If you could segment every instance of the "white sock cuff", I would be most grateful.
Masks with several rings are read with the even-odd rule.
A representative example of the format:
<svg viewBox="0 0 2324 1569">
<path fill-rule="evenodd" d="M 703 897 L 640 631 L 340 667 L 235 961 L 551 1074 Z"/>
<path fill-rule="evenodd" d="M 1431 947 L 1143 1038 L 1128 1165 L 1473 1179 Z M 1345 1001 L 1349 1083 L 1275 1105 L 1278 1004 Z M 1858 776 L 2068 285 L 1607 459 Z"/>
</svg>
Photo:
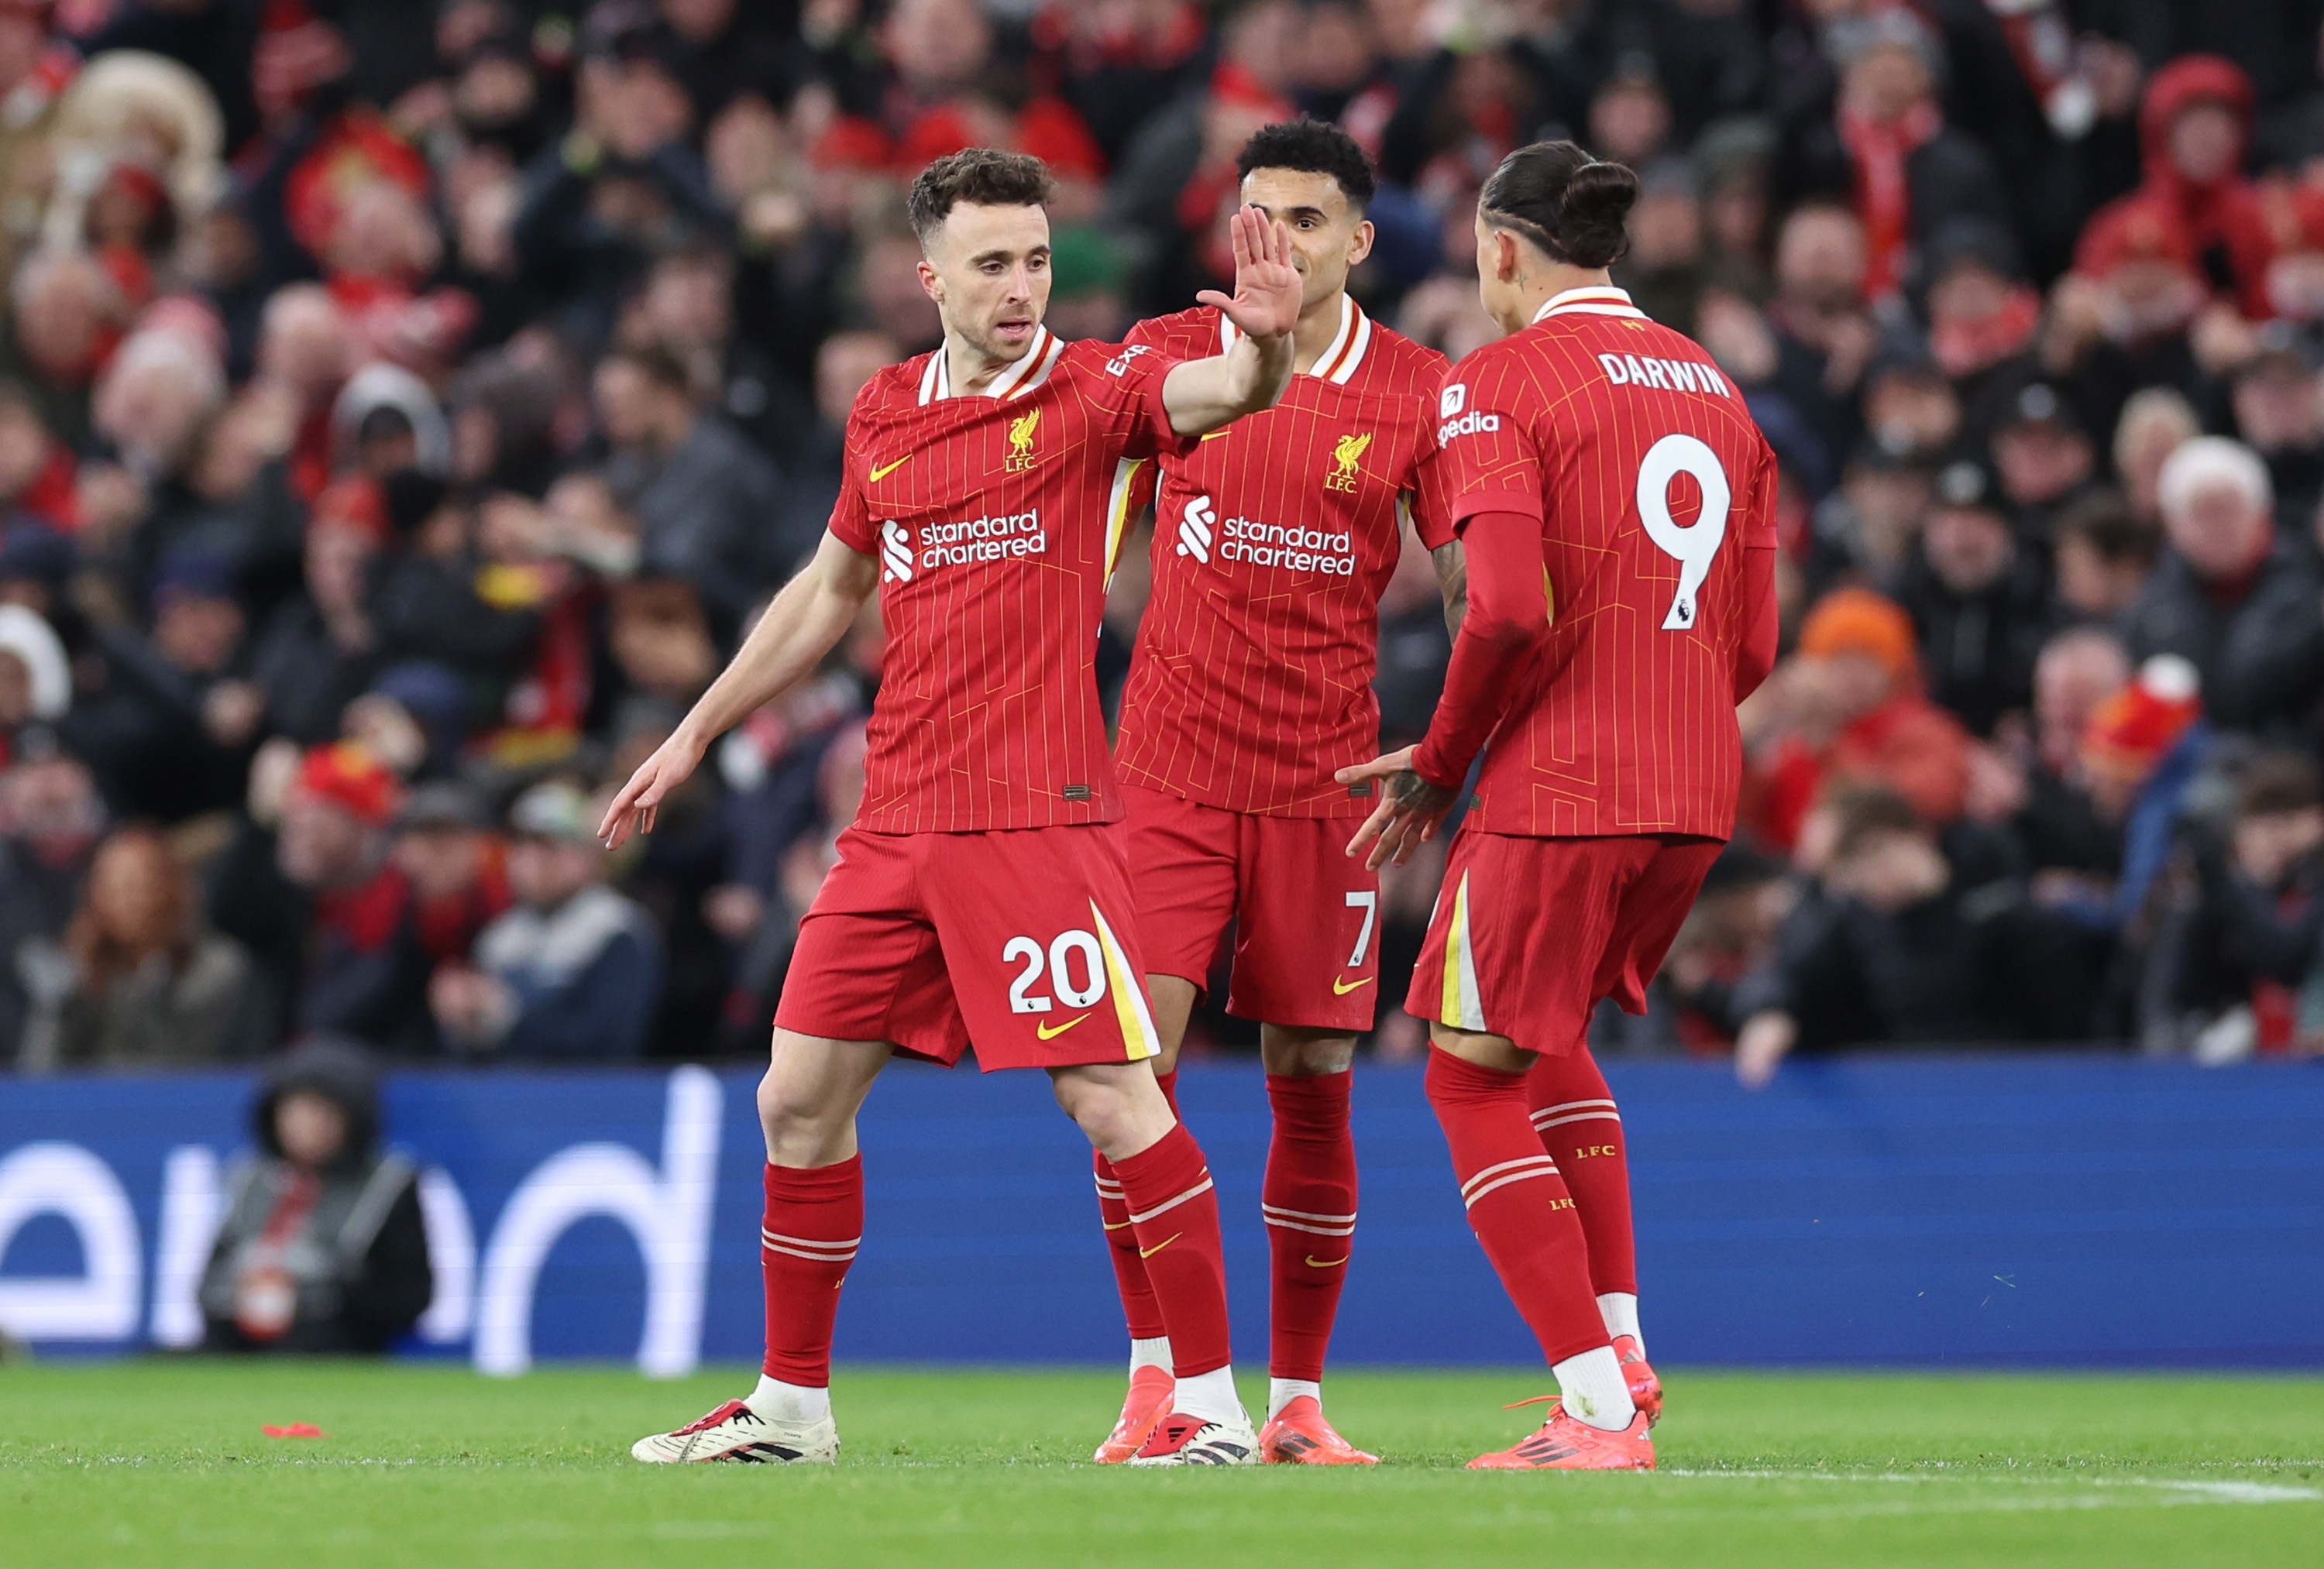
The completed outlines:
<svg viewBox="0 0 2324 1569">
<path fill-rule="evenodd" d="M 1630 1426 L 1637 1414 L 1620 1364 L 1609 1345 L 1572 1357 L 1554 1364 L 1552 1371 L 1559 1383 L 1563 1408 L 1577 1419 L 1606 1431 L 1620 1431 Z"/>
<path fill-rule="evenodd" d="M 1598 1295 L 1597 1301 L 1609 1339 L 1627 1335 L 1637 1341 L 1642 1355 L 1644 1352 L 1643 1336 L 1639 1328 L 1637 1297 L 1636 1293 L 1609 1292 Z"/>
<path fill-rule="evenodd" d="M 815 1421 L 829 1416 L 830 1409 L 828 1387 L 812 1387 L 787 1383 L 762 1374 L 754 1390 L 745 1402 L 761 1418 L 788 1421 Z"/>
<path fill-rule="evenodd" d="M 1272 1420 L 1291 1401 L 1303 1396 L 1314 1399 L 1321 1405 L 1320 1383 L 1313 1381 L 1276 1378 L 1270 1377 L 1267 1418 Z"/>
<path fill-rule="evenodd" d="M 1190 1377 L 1178 1378 L 1173 1405 L 1173 1410 L 1207 1421 L 1228 1423 L 1249 1420 L 1235 1387 L 1231 1365 Z"/>
<path fill-rule="evenodd" d="M 1156 1367 L 1170 1372 L 1174 1366 L 1169 1338 L 1166 1336 L 1145 1338 L 1133 1337 L 1130 1341 L 1130 1371 L 1134 1375 L 1140 1368 Z"/>
</svg>

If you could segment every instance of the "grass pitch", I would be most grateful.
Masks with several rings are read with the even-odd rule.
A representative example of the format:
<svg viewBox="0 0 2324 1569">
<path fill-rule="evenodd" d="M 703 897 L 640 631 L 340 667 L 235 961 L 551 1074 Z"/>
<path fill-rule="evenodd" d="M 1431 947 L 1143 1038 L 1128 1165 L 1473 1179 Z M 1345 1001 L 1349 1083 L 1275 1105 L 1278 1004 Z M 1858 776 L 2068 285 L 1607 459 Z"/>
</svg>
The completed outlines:
<svg viewBox="0 0 2324 1569">
<path fill-rule="evenodd" d="M 1372 1565 L 2289 1565 L 2324 1563 L 2324 1381 L 2280 1379 L 1672 1374 L 1657 1475 L 1466 1474 L 1470 1455 L 1510 1442 L 1540 1416 L 1499 1407 L 1545 1386 L 1530 1373 L 1337 1373 L 1330 1388 L 1336 1424 L 1392 1463 L 1377 1470 L 1135 1473 L 1083 1463 L 1119 1399 L 1117 1374 L 842 1368 L 835 1390 L 845 1450 L 838 1468 L 642 1468 L 625 1456 L 634 1436 L 687 1419 L 750 1384 L 742 1369 L 660 1385 L 617 1370 L 567 1368 L 500 1383 L 450 1367 L 150 1362 L 0 1366 L 0 1564 L 14 1569 L 101 1563 L 184 1567 L 315 1562 L 344 1566 L 726 1564 L 1011 1566 L 1186 1564 L 1345 1569 Z M 262 1425 L 317 1424 L 323 1440 L 267 1439 Z"/>
</svg>

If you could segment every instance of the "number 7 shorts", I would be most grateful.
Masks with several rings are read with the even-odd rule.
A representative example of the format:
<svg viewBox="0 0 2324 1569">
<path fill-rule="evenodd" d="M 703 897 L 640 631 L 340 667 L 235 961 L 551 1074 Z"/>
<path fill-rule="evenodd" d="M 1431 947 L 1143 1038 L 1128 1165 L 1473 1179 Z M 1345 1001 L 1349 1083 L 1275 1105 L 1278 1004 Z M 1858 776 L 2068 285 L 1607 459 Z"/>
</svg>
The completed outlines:
<svg viewBox="0 0 2324 1569">
<path fill-rule="evenodd" d="M 982 831 L 885 834 L 848 828 L 837 839 L 838 858 L 804 919 L 775 1016 L 778 1028 L 830 1039 L 890 1041 L 908 1054 L 952 1067 L 973 1041 L 981 1069 L 1047 1068 L 1148 1060 L 1159 1051 L 1130 919 L 1131 904 L 1121 829 L 1105 824 Z"/>
<path fill-rule="evenodd" d="M 1378 877 L 1343 851 L 1360 818 L 1303 819 L 1234 812 L 1199 803 L 1169 793 L 1124 784 L 1130 859 L 1135 868 L 1139 937 L 1151 973 L 1181 977 L 1202 988 L 1230 924 L 1236 933 L 1226 1011 L 1236 1016 L 1284 1026 L 1364 1032 L 1373 1024 L 1378 988 Z"/>
</svg>

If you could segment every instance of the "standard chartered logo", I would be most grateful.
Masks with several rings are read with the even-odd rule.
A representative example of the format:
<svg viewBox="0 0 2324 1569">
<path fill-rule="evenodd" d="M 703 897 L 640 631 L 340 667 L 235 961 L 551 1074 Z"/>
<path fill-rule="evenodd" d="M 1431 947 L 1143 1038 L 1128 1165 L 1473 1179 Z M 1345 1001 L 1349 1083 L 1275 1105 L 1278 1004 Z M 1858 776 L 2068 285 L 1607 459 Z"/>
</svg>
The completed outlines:
<svg viewBox="0 0 2324 1569">
<path fill-rule="evenodd" d="M 881 546 L 884 582 L 910 583 L 917 574 L 947 565 L 958 566 L 1047 553 L 1047 537 L 1037 509 L 1019 514 L 991 515 L 966 521 L 921 524 L 917 542 L 910 528 L 890 519 L 881 526 Z"/>
<path fill-rule="evenodd" d="M 882 580 L 901 583 L 910 582 L 914 575 L 909 530 L 895 520 L 889 520 L 882 524 L 881 551 L 883 565 Z"/>
<path fill-rule="evenodd" d="M 1239 562 L 1257 566 L 1351 578 L 1356 573 L 1351 534 L 1268 525 L 1238 516 L 1220 521 L 1213 498 L 1199 494 L 1188 501 L 1180 519 L 1176 554 L 1208 564 L 1215 555 L 1221 562 Z"/>
<path fill-rule="evenodd" d="M 1210 561 L 1216 521 L 1214 503 L 1207 495 L 1198 495 L 1188 501 L 1179 525 L 1178 555 L 1193 555 L 1198 562 L 1206 564 Z"/>
</svg>

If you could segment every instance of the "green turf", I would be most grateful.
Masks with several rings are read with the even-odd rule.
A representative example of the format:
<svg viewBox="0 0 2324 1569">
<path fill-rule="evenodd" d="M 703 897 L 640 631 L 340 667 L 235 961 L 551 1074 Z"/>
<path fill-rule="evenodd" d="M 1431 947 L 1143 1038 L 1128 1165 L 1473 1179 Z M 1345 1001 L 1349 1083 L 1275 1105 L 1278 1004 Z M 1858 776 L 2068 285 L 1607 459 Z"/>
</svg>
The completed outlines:
<svg viewBox="0 0 2324 1569">
<path fill-rule="evenodd" d="M 669 1385 L 605 1369 L 558 1370 L 500 1383 L 453 1368 L 149 1362 L 106 1366 L 0 1365 L 0 1565 L 461 1565 L 745 1564 L 766 1566 L 1166 1564 L 1351 1569 L 1359 1565 L 2248 1565 L 2324 1564 L 2324 1381 L 2277 1379 L 1939 1377 L 1674 1373 L 1656 1475 L 1465 1474 L 1460 1463 L 1520 1435 L 1539 1411 L 1502 1412 L 1499 1402 L 1536 1391 L 1537 1376 L 1466 1373 L 1336 1374 L 1331 1408 L 1344 1431 L 1391 1462 L 1376 1471 L 1133 1472 L 1078 1464 L 1108 1422 L 1118 1377 L 1096 1373 L 842 1369 L 835 1394 L 846 1452 L 838 1468 L 641 1468 L 625 1457 L 632 1436 L 687 1418 L 748 1384 L 733 1369 Z M 318 1423 L 325 1441 L 267 1440 L 262 1424 Z"/>
</svg>

